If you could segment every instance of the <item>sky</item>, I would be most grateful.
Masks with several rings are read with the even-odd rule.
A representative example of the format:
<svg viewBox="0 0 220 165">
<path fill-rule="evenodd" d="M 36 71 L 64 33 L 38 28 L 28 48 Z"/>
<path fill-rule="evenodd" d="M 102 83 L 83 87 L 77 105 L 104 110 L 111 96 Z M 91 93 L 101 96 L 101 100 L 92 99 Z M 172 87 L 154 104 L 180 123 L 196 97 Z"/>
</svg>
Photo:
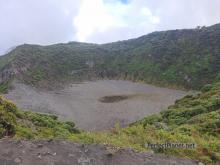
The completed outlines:
<svg viewBox="0 0 220 165">
<path fill-rule="evenodd" d="M 105 43 L 134 38 L 156 31 L 187 28 L 194 28 L 198 26 L 209 26 L 220 22 L 220 0 L 34 0 L 0 0 L 0 56 L 16 46 L 24 43 L 35 44 L 40 44 L 45 45 L 64 42 L 75 41 L 95 43 Z"/>
</svg>

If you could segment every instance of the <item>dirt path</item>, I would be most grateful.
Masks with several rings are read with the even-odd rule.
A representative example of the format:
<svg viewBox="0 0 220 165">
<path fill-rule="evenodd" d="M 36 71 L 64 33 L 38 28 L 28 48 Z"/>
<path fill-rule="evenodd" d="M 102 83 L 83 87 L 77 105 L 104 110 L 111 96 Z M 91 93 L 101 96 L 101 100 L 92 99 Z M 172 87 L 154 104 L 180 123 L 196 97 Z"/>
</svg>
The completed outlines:
<svg viewBox="0 0 220 165">
<path fill-rule="evenodd" d="M 21 109 L 30 109 L 39 112 L 43 112 L 57 114 L 61 119 L 74 121 L 79 128 L 87 130 L 105 130 L 113 127 L 116 122 L 119 122 L 123 126 L 142 118 L 148 114 L 157 113 L 173 103 L 176 99 L 180 98 L 186 94 L 186 92 L 164 88 L 124 81 L 108 80 L 101 80 L 99 81 L 85 82 L 81 84 L 73 84 L 62 90 L 52 91 L 40 91 L 26 85 L 19 83 L 14 83 L 15 89 L 6 94 L 5 97 L 15 102 Z"/>
<path fill-rule="evenodd" d="M 90 145 L 85 145 L 63 141 L 40 141 L 36 142 L 24 141 L 16 141 L 8 139 L 0 140 L 0 165 L 193 165 L 198 164 L 194 161 L 189 160 L 171 157 L 160 155 L 156 155 L 148 153 L 139 153 L 134 151 L 130 149 L 120 149 L 108 146 L 100 145 L 96 144 Z"/>
</svg>

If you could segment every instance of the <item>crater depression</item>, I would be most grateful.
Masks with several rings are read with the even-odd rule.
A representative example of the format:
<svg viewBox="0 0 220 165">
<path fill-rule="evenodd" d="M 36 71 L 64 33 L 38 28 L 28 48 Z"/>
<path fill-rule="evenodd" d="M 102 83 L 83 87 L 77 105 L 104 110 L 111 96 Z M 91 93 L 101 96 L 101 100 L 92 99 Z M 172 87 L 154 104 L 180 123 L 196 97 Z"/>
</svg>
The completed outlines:
<svg viewBox="0 0 220 165">
<path fill-rule="evenodd" d="M 38 90 L 32 87 L 16 82 L 13 83 L 14 88 L 7 94 L 5 94 L 5 97 L 15 102 L 19 108 L 36 111 L 38 112 L 49 113 L 58 115 L 61 120 L 71 120 L 75 122 L 78 127 L 86 130 L 95 131 L 105 130 L 113 128 L 116 122 L 118 123 L 123 127 L 130 123 L 137 121 L 145 116 L 153 113 L 157 113 L 174 103 L 175 100 L 184 96 L 187 93 L 183 91 L 157 87 L 151 85 L 135 83 L 127 81 L 115 80 L 100 80 L 96 81 L 91 81 L 68 85 L 64 89 L 60 90 L 52 91 Z"/>
</svg>

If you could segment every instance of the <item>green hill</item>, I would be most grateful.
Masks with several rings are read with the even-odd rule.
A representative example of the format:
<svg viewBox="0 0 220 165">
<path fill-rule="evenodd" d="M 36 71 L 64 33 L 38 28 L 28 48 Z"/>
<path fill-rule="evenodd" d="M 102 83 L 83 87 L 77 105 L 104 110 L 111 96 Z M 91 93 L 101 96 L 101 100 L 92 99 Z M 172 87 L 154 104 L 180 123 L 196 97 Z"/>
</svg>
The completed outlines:
<svg viewBox="0 0 220 165">
<path fill-rule="evenodd" d="M 60 86 L 60 84 L 76 81 L 101 78 L 119 79 L 126 79 L 136 81 L 141 81 L 165 86 L 198 89 L 207 83 L 211 83 L 219 79 L 220 74 L 220 23 L 212 26 L 193 29 L 173 30 L 168 31 L 156 32 L 134 39 L 106 44 L 92 44 L 73 42 L 65 44 L 58 44 L 47 46 L 31 45 L 25 44 L 17 47 L 13 50 L 0 58 L 0 73 L 1 91 L 5 91 L 13 78 L 19 79 L 29 84 L 39 87 L 51 88 Z"/>
</svg>

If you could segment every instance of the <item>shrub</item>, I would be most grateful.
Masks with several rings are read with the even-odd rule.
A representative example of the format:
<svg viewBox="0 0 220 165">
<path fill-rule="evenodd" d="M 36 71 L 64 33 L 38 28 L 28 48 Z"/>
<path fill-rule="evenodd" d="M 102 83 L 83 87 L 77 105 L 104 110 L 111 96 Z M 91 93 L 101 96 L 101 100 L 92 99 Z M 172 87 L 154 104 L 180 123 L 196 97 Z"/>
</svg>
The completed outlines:
<svg viewBox="0 0 220 165">
<path fill-rule="evenodd" d="M 10 112 L 9 112 L 4 108 L 5 107 L 1 105 L 0 108 L 0 128 L 1 132 L 0 137 L 7 136 L 9 136 L 10 134 L 10 136 L 15 134 L 16 118 L 14 114 Z"/>
<path fill-rule="evenodd" d="M 213 87 L 214 86 L 210 84 L 206 84 L 208 85 L 203 86 L 201 90 L 203 93 L 210 91 Z"/>
</svg>

